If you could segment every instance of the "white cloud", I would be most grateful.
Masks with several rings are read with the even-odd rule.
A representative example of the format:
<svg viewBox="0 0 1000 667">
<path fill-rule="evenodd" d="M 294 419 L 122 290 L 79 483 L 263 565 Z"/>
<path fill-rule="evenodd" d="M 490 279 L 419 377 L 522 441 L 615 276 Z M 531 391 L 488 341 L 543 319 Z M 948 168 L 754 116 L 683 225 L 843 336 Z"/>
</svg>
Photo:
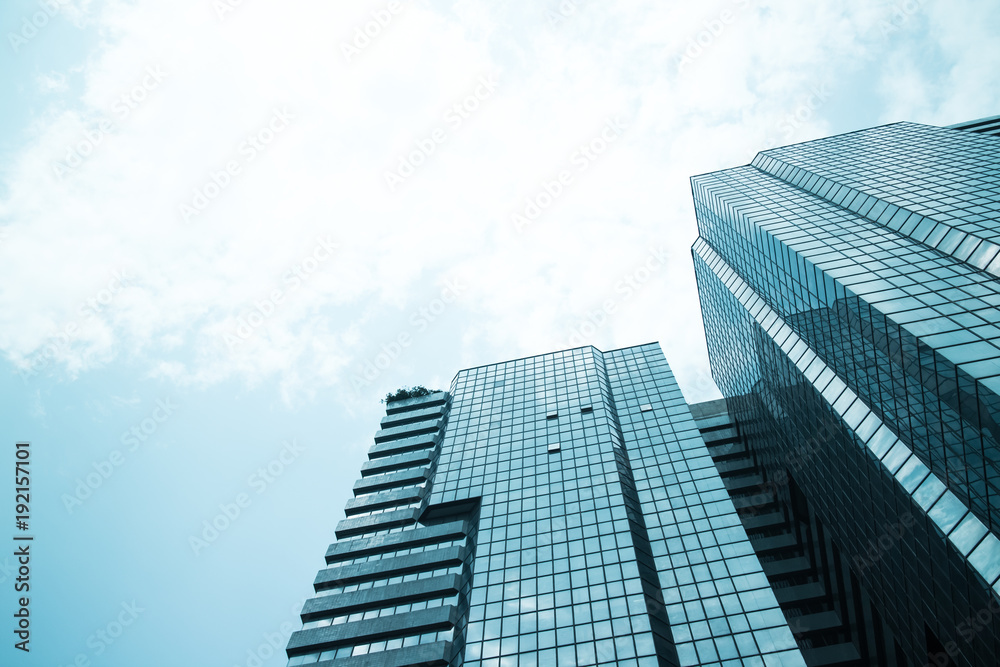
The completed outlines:
<svg viewBox="0 0 1000 667">
<path fill-rule="evenodd" d="M 38 75 L 38 85 L 41 90 L 46 93 L 62 93 L 68 90 L 67 76 L 63 73 L 54 71 Z"/>
<path fill-rule="evenodd" d="M 838 126 L 828 107 L 811 108 L 795 129 L 786 124 L 818 86 L 830 85 L 837 95 L 875 95 L 851 89 L 852 71 L 875 62 L 888 63 L 879 117 L 959 119 L 965 110 L 997 106 L 996 53 L 984 54 L 998 23 L 989 2 L 966 2 L 968 15 L 982 15 L 968 40 L 968 23 L 933 9 L 933 29 L 885 39 L 878 28 L 885 15 L 861 2 L 719 2 L 703 6 L 643 2 L 573 3 L 574 12 L 550 26 L 551 5 L 409 2 L 348 62 L 342 50 L 387 2 L 345 7 L 316 2 L 304 13 L 274 1 L 245 1 L 220 19 L 208 1 L 163 3 L 108 2 L 86 10 L 107 43 L 86 61 L 84 91 L 77 105 L 48 111 L 4 177 L 6 193 L 0 204 L 6 237 L 0 245 L 0 347 L 15 360 L 30 360 L 71 323 L 79 332 L 57 351 L 58 362 L 74 373 L 126 356 L 141 359 L 151 374 L 186 382 L 213 382 L 235 375 L 252 382 L 278 376 L 288 396 L 333 383 L 350 390 L 350 377 L 382 344 L 407 329 L 406 318 L 456 275 L 470 285 L 440 325 L 461 329 L 450 336 L 433 327 L 419 344 L 438 353 L 403 361 L 381 380 L 441 372 L 434 355 L 464 366 L 561 348 L 572 331 L 653 245 L 668 247 L 672 261 L 593 336 L 603 349 L 660 339 L 694 400 L 712 395 L 698 379 L 707 367 L 688 248 L 695 237 L 688 176 L 744 162 L 766 142 L 819 136 Z M 525 232 L 517 235 L 509 218 L 563 169 L 573 170 L 573 182 Z M 571 158 L 616 115 L 629 126 L 603 155 L 578 172 Z M 224 337 L 274 289 L 283 291 L 283 303 L 238 346 L 227 346 Z M 293 290 L 285 278 L 325 234 L 335 239 L 340 250 Z M 445 137 L 394 193 L 387 188 L 384 176 L 438 129 Z M 134 276 L 93 319 L 80 311 L 123 269 Z M 478 91 L 483 76 L 496 76 L 496 87 L 456 126 L 446 113 Z M 907 56 L 931 43 L 945 60 L 933 69 L 906 63 Z M 180 206 L 196 204 L 195 189 L 212 200 L 186 224 Z M 699 38 L 705 45 L 680 72 L 678 60 Z M 75 156 L 80 163 L 60 179 L 52 169 Z M 276 109 L 294 116 L 279 132 L 272 127 Z M 64 79 L 57 74 L 41 78 L 51 88 Z M 219 176 L 233 162 L 239 173 Z"/>
</svg>

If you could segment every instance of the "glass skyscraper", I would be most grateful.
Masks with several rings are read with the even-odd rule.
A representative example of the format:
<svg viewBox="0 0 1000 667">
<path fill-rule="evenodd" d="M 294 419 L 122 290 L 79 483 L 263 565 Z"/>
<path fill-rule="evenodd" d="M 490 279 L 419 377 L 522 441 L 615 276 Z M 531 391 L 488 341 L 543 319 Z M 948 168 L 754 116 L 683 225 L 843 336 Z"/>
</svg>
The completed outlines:
<svg viewBox="0 0 1000 667">
<path fill-rule="evenodd" d="M 900 123 L 763 152 L 748 165 L 692 178 L 699 238 L 692 248 L 713 375 L 726 399 L 688 406 L 657 344 L 604 352 L 585 347 L 460 371 L 448 390 L 390 402 L 336 535 L 287 650 L 289 665 L 502 667 L 655 666 L 927 666 L 1000 665 L 1000 117 L 943 128 Z"/>
<path fill-rule="evenodd" d="M 730 460 L 723 438 L 731 425 L 703 407 L 697 425 L 657 344 L 605 352 L 586 347 L 459 371 L 449 391 L 389 402 L 384 419 L 326 557 L 327 566 L 315 578 L 316 596 L 303 606 L 303 627 L 288 640 L 289 665 L 522 667 L 612 665 L 626 667 L 681 665 L 801 667 L 807 664 L 713 457 Z M 700 430 L 716 442 L 711 453 Z"/>
<path fill-rule="evenodd" d="M 729 489 L 750 500 L 740 509 L 745 525 L 775 514 L 774 536 L 785 535 L 785 548 L 804 553 L 796 585 L 814 584 L 815 606 L 799 609 L 807 621 L 795 631 L 805 658 L 822 653 L 809 637 L 845 647 L 836 659 L 854 664 L 923 665 L 1000 665 L 1000 241 L 1000 141 L 996 117 L 948 128 L 898 123 L 762 152 L 749 165 L 694 177 L 692 187 L 699 234 L 693 253 L 713 374 L 727 401 L 701 410 L 705 417 L 732 421 L 736 436 L 712 450 Z M 773 584 L 778 578 L 769 555 L 758 551 Z M 724 469 L 736 465 L 745 479 L 740 487 Z M 834 633 L 816 634 L 825 623 Z"/>
</svg>

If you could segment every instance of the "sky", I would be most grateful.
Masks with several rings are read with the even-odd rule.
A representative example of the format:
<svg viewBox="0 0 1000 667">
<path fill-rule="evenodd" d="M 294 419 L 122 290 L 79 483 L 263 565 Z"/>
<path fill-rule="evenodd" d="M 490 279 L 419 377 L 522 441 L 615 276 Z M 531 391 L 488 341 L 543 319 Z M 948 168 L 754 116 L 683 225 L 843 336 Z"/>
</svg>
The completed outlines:
<svg viewBox="0 0 1000 667">
<path fill-rule="evenodd" d="M 0 552 L 0 665 L 284 666 L 283 650 L 384 411 L 379 401 L 390 390 L 418 384 L 445 390 L 460 369 L 589 344 L 605 350 L 659 341 L 689 403 L 720 397 L 709 371 L 690 253 L 696 235 L 689 176 L 747 163 L 760 150 L 900 120 L 942 125 L 1000 114 L 1000 4 L 986 0 L 863 2 L 859 0 L 674 2 L 555 0 L 536 3 L 412 1 L 333 3 L 262 0 L 8 0 L 0 5 L 0 82 L 5 93 L 0 115 L 0 436 L 6 466 L 15 467 L 16 441 L 30 442 L 30 529 L 15 529 L 14 476 L 4 472 L 0 494 L 11 532 Z M 14 649 L 16 535 L 30 535 L 30 653 Z"/>
</svg>

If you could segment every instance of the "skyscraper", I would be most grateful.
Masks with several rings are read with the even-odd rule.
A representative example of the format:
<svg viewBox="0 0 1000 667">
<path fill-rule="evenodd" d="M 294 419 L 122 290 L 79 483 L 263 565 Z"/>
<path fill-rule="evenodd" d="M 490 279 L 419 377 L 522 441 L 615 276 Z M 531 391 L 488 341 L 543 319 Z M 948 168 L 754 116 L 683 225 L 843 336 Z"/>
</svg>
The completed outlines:
<svg viewBox="0 0 1000 667">
<path fill-rule="evenodd" d="M 741 470 L 742 487 L 724 470 L 730 490 L 748 500 L 741 517 L 761 540 L 785 536 L 777 559 L 758 549 L 773 584 L 790 572 L 799 572 L 798 584 L 815 583 L 805 611 L 810 618 L 796 633 L 801 643 L 823 636 L 844 648 L 838 659 L 849 659 L 848 639 L 862 664 L 921 665 L 984 665 L 1000 663 L 1000 269 L 1000 145 L 995 117 L 947 128 L 898 123 L 762 152 L 749 165 L 694 177 L 692 187 L 700 237 L 692 247 L 713 374 L 727 401 L 695 409 L 708 420 L 731 421 L 735 436 L 711 450 L 719 463 Z M 768 520 L 775 522 L 770 537 L 759 530 Z M 785 573 L 775 572 L 774 561 L 784 561 Z"/>
<path fill-rule="evenodd" d="M 586 347 L 459 371 L 449 391 L 387 403 L 387 411 L 326 558 L 327 566 L 315 578 L 316 596 L 303 606 L 303 629 L 293 634 L 287 648 L 289 663 L 346 666 L 462 665 L 466 667 L 728 665 L 799 667 L 806 664 L 723 481 L 657 344 L 604 352 Z"/>
</svg>

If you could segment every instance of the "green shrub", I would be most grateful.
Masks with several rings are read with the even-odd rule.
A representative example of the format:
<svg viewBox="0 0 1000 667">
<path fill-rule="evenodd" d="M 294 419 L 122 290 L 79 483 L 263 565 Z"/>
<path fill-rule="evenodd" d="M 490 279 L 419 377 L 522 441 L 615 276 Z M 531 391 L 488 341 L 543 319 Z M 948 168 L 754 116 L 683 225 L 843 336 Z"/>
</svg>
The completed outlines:
<svg viewBox="0 0 1000 667">
<path fill-rule="evenodd" d="M 409 388 L 399 388 L 395 393 L 387 393 L 382 402 L 385 403 L 412 398 L 420 397 L 429 395 L 434 392 L 421 385 L 419 385 Z"/>
</svg>

